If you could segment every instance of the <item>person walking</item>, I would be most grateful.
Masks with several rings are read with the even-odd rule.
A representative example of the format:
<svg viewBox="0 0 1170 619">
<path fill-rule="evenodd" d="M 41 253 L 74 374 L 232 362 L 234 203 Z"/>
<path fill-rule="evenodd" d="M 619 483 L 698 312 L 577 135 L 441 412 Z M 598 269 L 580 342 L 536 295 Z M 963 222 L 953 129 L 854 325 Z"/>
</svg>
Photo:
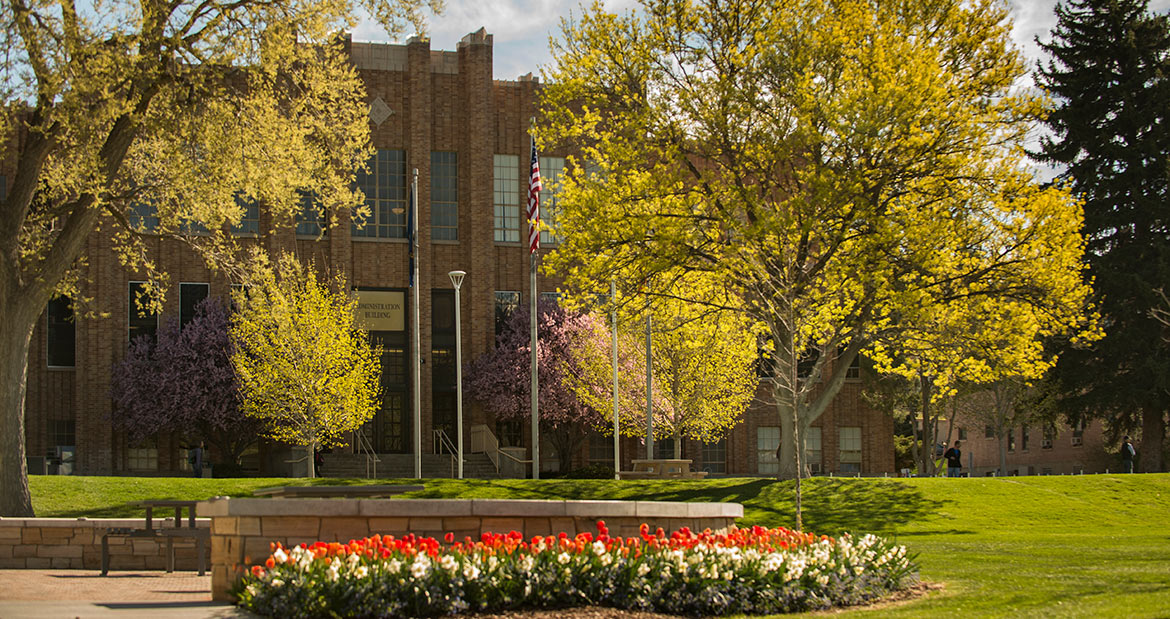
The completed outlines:
<svg viewBox="0 0 1170 619">
<path fill-rule="evenodd" d="M 1134 459 L 1136 455 L 1136 450 L 1132 444 L 1129 436 L 1124 436 L 1121 448 L 1121 454 L 1123 462 L 1123 473 L 1134 473 Z"/>
<path fill-rule="evenodd" d="M 189 449 L 188 457 L 189 463 L 192 467 L 193 471 L 193 477 L 198 478 L 202 478 L 203 458 L 204 444 L 201 440 L 197 445 Z"/>
<path fill-rule="evenodd" d="M 944 457 L 947 461 L 947 477 L 961 477 L 961 453 L 960 446 L 961 442 L 956 440 L 953 445 L 944 453 Z"/>
</svg>

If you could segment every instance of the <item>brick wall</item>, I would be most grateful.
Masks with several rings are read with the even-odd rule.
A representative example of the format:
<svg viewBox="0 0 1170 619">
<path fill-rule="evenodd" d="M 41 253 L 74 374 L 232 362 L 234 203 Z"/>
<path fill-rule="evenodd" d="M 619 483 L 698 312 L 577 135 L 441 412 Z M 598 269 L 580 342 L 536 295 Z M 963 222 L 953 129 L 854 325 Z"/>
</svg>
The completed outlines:
<svg viewBox="0 0 1170 619">
<path fill-rule="evenodd" d="M 101 569 L 101 539 L 108 528 L 143 528 L 143 519 L 0 518 L 0 569 Z M 111 536 L 108 540 L 111 570 L 164 570 L 167 566 L 166 540 L 162 539 Z M 174 537 L 173 541 L 175 552 L 176 570 L 193 570 L 197 569 L 196 542 L 193 538 Z M 196 527 L 206 529 L 212 525 L 209 519 L 196 519 Z M 156 520 L 157 527 L 173 525 L 171 519 Z"/>
</svg>

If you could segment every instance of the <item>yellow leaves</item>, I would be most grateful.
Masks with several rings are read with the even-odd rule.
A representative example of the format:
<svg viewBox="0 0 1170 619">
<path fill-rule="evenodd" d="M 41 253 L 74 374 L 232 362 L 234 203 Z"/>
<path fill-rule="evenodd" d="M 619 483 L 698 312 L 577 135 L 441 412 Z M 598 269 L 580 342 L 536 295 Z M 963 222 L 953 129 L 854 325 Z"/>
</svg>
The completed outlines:
<svg viewBox="0 0 1170 619">
<path fill-rule="evenodd" d="M 272 266 L 262 252 L 251 253 L 250 271 L 255 274 L 246 288 L 235 293 L 233 300 L 239 309 L 234 316 L 231 333 L 237 348 L 232 359 L 240 380 L 246 414 L 268 420 L 271 437 L 304 445 L 314 442 L 326 446 L 339 444 L 345 433 L 354 430 L 374 416 L 379 400 L 380 351 L 371 345 L 367 334 L 354 326 L 355 299 L 350 298 L 343 278 L 320 282 L 312 267 L 303 268 L 293 256 L 283 255 Z"/>
</svg>

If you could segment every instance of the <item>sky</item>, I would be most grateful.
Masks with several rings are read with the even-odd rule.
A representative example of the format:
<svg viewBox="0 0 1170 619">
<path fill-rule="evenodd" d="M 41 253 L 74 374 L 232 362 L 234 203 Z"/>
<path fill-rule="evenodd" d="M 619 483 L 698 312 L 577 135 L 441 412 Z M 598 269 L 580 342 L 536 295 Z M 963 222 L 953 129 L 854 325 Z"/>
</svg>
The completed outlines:
<svg viewBox="0 0 1170 619">
<path fill-rule="evenodd" d="M 548 36 L 557 31 L 561 18 L 580 11 L 581 0 L 446 0 L 446 10 L 443 15 L 430 18 L 428 26 L 433 50 L 454 50 L 462 37 L 483 27 L 493 36 L 494 75 L 496 79 L 511 80 L 530 72 L 538 76 L 540 68 L 552 62 L 548 49 Z M 1014 24 L 1013 39 L 1023 50 L 1032 66 L 1042 55 L 1033 40 L 1037 35 L 1046 40 L 1056 20 L 1054 10 L 1057 0 L 1009 0 Z M 365 41 L 387 41 L 387 36 L 366 19 L 354 30 L 353 39 Z M 635 0 L 604 0 L 607 10 L 618 11 L 636 5 Z M 1151 0 L 1150 7 L 1162 13 L 1170 7 L 1170 0 Z"/>
</svg>

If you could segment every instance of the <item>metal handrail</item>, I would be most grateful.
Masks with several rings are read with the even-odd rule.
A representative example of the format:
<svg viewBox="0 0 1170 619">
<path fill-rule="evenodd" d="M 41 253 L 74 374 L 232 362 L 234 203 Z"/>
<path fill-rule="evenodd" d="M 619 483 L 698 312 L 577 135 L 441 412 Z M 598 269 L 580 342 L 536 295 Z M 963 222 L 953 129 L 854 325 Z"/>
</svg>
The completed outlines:
<svg viewBox="0 0 1170 619">
<path fill-rule="evenodd" d="M 433 447 L 436 454 L 442 453 L 442 449 L 446 449 L 451 457 L 451 479 L 456 477 L 455 471 L 457 459 L 457 449 L 453 442 L 442 428 L 433 430 L 433 434 L 435 443 Z"/>
<path fill-rule="evenodd" d="M 359 454 L 365 454 L 366 458 L 367 478 L 377 479 L 377 464 L 380 460 L 377 455 L 370 440 L 359 430 L 354 433 L 357 436 L 356 445 Z M 371 467 L 373 475 L 371 476 Z"/>
<path fill-rule="evenodd" d="M 500 455 L 520 464 L 531 464 L 533 460 L 518 458 L 510 453 L 500 450 L 498 440 L 488 426 L 480 424 L 472 427 L 472 453 L 482 451 L 486 454 L 493 465 L 498 476 L 500 469 Z"/>
</svg>

